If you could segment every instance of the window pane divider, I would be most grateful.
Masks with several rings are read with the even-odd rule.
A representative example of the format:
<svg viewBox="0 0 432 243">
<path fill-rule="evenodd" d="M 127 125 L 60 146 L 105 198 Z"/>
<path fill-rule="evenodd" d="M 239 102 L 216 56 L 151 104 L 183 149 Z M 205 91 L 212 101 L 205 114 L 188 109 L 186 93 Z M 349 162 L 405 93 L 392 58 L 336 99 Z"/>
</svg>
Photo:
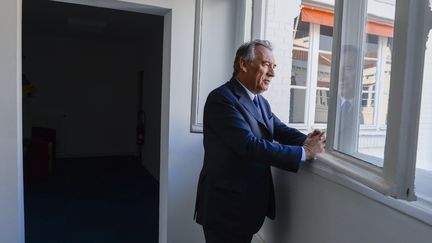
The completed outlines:
<svg viewBox="0 0 432 243">
<path fill-rule="evenodd" d="M 290 85 L 290 88 L 297 89 L 305 90 L 308 88 L 305 86 L 300 86 L 294 85 Z"/>
<path fill-rule="evenodd" d="M 307 48 L 299 47 L 295 47 L 294 45 L 293 50 L 297 50 L 304 51 L 308 52 L 310 50 Z"/>
</svg>

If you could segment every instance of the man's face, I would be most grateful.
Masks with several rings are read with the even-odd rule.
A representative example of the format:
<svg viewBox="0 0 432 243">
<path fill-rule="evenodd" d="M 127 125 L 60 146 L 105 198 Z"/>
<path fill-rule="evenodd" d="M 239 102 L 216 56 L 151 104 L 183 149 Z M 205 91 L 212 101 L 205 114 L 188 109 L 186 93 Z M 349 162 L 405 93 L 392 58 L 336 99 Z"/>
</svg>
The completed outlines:
<svg viewBox="0 0 432 243">
<path fill-rule="evenodd" d="M 353 99 L 354 97 L 355 84 L 356 66 L 356 53 L 350 52 L 348 53 L 344 53 L 342 60 L 341 59 L 343 66 L 342 81 L 341 86 L 342 90 L 341 91 L 341 95 L 346 99 Z"/>
<path fill-rule="evenodd" d="M 262 46 L 256 46 L 255 51 L 255 58 L 251 63 L 245 62 L 242 68 L 246 75 L 245 84 L 248 89 L 253 93 L 257 94 L 267 91 L 274 76 L 274 70 L 276 67 L 275 60 L 272 51 Z"/>
</svg>

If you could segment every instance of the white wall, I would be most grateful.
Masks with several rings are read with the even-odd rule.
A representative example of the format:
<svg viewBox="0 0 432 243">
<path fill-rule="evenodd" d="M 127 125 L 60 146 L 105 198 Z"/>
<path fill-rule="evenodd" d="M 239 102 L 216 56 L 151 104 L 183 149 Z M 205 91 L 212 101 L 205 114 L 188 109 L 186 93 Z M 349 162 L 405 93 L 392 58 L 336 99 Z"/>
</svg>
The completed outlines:
<svg viewBox="0 0 432 243">
<path fill-rule="evenodd" d="M 275 221 L 267 220 L 260 234 L 266 243 L 277 243 L 288 242 L 311 243 L 317 242 L 324 243 L 365 243 L 377 243 L 390 242 L 395 243 L 418 242 L 429 242 L 432 237 L 432 227 L 383 204 L 373 200 L 359 193 L 335 183 L 313 173 L 303 165 L 298 174 L 294 174 L 275 169 L 274 177 L 276 182 L 277 215 Z"/>
<path fill-rule="evenodd" d="M 21 87 L 20 66 L 18 60 L 21 55 L 20 46 L 20 4 L 15 0 L 3 0 L 0 5 L 0 102 L 0 242 L 16 243 L 20 242 L 24 242 L 23 208 L 22 163 L 22 153 L 21 146 L 22 142 L 21 133 L 21 120 L 20 113 L 21 109 L 20 100 Z"/>
</svg>

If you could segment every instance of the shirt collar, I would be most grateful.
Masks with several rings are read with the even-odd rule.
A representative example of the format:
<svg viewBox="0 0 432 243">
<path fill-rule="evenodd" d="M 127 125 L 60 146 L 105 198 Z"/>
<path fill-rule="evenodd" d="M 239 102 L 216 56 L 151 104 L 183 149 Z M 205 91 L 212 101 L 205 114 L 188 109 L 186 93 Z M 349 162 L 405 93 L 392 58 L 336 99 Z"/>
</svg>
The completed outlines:
<svg viewBox="0 0 432 243">
<path fill-rule="evenodd" d="M 253 100 L 256 96 L 256 95 L 252 93 L 249 89 L 244 86 L 240 81 L 236 79 L 239 84 L 244 88 L 248 95 L 252 102 Z"/>
</svg>

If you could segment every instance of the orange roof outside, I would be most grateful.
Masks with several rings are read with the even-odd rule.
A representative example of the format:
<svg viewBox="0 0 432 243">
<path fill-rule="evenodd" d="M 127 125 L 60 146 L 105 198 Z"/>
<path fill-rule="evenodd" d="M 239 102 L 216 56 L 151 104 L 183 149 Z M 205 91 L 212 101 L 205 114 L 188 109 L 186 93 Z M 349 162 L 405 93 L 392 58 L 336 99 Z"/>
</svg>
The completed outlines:
<svg viewBox="0 0 432 243">
<path fill-rule="evenodd" d="M 301 19 L 303 22 L 307 22 L 322 25 L 333 27 L 334 23 L 334 14 L 332 11 L 325 9 L 303 5 L 301 12 Z M 366 29 L 367 33 L 376 35 L 380 36 L 393 37 L 393 26 L 389 24 L 385 23 L 381 23 L 374 21 L 369 21 L 368 19 Z"/>
</svg>

